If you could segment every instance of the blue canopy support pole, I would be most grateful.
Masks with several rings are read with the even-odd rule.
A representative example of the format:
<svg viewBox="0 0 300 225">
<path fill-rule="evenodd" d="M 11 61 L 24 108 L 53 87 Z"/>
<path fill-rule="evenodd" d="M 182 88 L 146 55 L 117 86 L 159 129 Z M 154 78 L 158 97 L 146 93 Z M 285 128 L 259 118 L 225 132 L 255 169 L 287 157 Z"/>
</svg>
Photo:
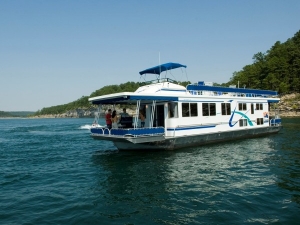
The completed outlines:
<svg viewBox="0 0 300 225">
<path fill-rule="evenodd" d="M 160 56 L 160 51 L 159 53 L 159 82 L 161 82 L 161 69 Z"/>
</svg>

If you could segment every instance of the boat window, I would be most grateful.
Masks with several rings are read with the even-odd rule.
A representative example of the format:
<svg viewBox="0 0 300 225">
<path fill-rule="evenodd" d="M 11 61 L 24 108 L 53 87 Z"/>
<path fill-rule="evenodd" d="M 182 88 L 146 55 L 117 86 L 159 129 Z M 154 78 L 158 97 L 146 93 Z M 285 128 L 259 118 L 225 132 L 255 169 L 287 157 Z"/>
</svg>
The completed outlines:
<svg viewBox="0 0 300 225">
<path fill-rule="evenodd" d="M 178 118 L 178 103 L 176 102 L 169 102 L 168 105 L 168 114 L 169 118 Z"/>
<path fill-rule="evenodd" d="M 231 115 L 231 104 L 229 103 L 221 103 L 222 113 L 222 115 Z"/>
<path fill-rule="evenodd" d="M 257 118 L 257 125 L 263 125 L 264 121 L 263 123 L 263 118 Z"/>
<path fill-rule="evenodd" d="M 251 103 L 251 114 L 254 114 L 254 105 L 255 104 Z"/>
<path fill-rule="evenodd" d="M 210 116 L 215 116 L 216 114 L 216 104 L 215 103 L 211 103 L 209 104 L 210 108 L 209 107 L 210 111 L 209 114 L 210 112 Z"/>
<path fill-rule="evenodd" d="M 256 103 L 256 110 L 263 110 L 263 104 L 261 103 Z"/>
<path fill-rule="evenodd" d="M 208 104 L 210 103 L 203 103 L 202 106 L 202 115 L 205 116 L 209 116 L 209 111 Z"/>
<path fill-rule="evenodd" d="M 190 103 L 190 107 L 191 117 L 198 116 L 197 103 Z"/>
<path fill-rule="evenodd" d="M 247 109 L 247 104 L 245 103 L 239 103 L 239 110 L 241 110 L 246 111 Z"/>
<path fill-rule="evenodd" d="M 202 103 L 202 115 L 205 116 L 216 116 L 216 104 L 214 103 Z"/>
<path fill-rule="evenodd" d="M 247 126 L 247 119 L 240 119 L 239 121 L 239 125 L 240 127 Z"/>
<path fill-rule="evenodd" d="M 194 117 L 198 116 L 198 110 L 197 103 L 182 103 L 182 117 Z"/>
<path fill-rule="evenodd" d="M 182 103 L 182 117 L 189 117 L 189 103 Z"/>
</svg>

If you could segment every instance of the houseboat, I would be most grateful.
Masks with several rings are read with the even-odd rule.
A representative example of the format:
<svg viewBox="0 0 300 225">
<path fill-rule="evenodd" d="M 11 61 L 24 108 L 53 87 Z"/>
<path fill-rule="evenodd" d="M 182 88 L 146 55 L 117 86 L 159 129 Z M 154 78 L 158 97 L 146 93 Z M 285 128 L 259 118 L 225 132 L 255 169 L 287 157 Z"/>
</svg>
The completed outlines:
<svg viewBox="0 0 300 225">
<path fill-rule="evenodd" d="M 250 89 L 235 87 L 223 87 L 213 86 L 211 82 L 205 82 L 201 81 L 195 84 L 190 84 L 185 87 L 167 77 L 169 70 L 180 68 L 183 69 L 187 66 L 177 63 L 166 63 L 140 72 L 141 77 L 147 74 L 154 74 L 156 79 L 139 88 L 134 92 L 124 92 L 89 98 L 90 103 L 98 105 L 98 111 L 93 122 L 98 123 L 99 116 L 102 111 L 103 104 L 112 106 L 121 105 L 135 106 L 135 114 L 120 119 L 118 128 L 107 129 L 107 127 L 95 126 L 91 129 L 91 136 L 95 139 L 112 141 L 119 150 L 170 150 L 192 146 L 198 146 L 206 144 L 262 136 L 279 132 L 282 127 L 280 117 L 276 109 L 276 105 L 279 101 L 276 91 Z M 139 118 L 139 112 L 144 115 L 144 120 L 142 124 Z M 163 71 L 167 74 L 163 77 L 160 75 Z"/>
</svg>

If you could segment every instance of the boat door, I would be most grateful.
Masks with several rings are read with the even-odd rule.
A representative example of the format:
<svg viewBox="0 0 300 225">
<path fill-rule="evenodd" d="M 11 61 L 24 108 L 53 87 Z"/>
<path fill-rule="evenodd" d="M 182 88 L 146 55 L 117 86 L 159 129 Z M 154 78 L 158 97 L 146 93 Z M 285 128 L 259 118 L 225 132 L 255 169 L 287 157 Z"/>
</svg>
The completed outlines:
<svg viewBox="0 0 300 225">
<path fill-rule="evenodd" d="M 164 127 L 165 125 L 164 110 L 164 105 L 156 105 L 156 109 L 154 121 L 154 127 Z"/>
<path fill-rule="evenodd" d="M 148 109 L 149 111 L 149 115 L 153 115 L 153 127 L 165 127 L 165 108 L 164 104 L 161 105 L 155 105 L 155 107 L 150 107 L 152 108 Z M 149 121 L 151 125 L 151 117 L 149 120 Z M 154 109 L 154 113 L 153 111 Z"/>
</svg>

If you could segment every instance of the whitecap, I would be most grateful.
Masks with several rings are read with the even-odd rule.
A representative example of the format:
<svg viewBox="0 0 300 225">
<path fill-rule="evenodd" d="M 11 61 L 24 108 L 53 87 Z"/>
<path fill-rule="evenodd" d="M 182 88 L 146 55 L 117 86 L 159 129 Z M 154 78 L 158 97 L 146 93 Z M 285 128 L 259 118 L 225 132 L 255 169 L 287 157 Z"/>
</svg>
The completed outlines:
<svg viewBox="0 0 300 225">
<path fill-rule="evenodd" d="M 80 126 L 80 129 L 89 129 L 97 127 L 101 128 L 104 127 L 106 127 L 98 124 L 94 125 L 95 124 L 91 125 L 84 125 Z"/>
</svg>

